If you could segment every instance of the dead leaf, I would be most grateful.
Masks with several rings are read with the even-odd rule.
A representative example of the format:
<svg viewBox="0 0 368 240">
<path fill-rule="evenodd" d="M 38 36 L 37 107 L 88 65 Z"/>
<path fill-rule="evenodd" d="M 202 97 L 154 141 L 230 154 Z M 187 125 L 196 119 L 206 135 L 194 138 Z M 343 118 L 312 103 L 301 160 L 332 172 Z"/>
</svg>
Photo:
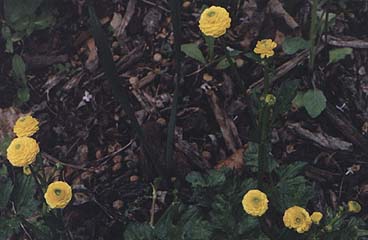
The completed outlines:
<svg viewBox="0 0 368 240">
<path fill-rule="evenodd" d="M 244 166 L 244 159 L 243 161 L 244 155 L 244 151 L 246 150 L 247 146 L 248 145 L 245 145 L 241 148 L 236 150 L 235 153 L 234 153 L 226 159 L 225 160 L 221 160 L 214 168 L 216 169 L 220 169 L 224 167 L 225 167 L 235 170 L 233 169 L 237 170 L 242 169 Z"/>
<path fill-rule="evenodd" d="M 95 71 L 97 69 L 98 65 L 98 59 L 97 48 L 95 44 L 95 42 L 93 38 L 91 38 L 87 40 L 88 54 L 88 59 L 86 60 L 85 67 L 91 72 Z"/>
</svg>

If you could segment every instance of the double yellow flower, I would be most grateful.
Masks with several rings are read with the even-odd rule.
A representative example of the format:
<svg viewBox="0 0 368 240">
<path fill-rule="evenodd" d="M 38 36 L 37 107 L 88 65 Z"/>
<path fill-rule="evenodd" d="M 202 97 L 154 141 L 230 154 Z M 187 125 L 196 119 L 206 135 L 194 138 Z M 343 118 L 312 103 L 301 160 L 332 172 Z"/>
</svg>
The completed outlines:
<svg viewBox="0 0 368 240">
<path fill-rule="evenodd" d="M 7 149 L 7 157 L 9 161 L 13 166 L 18 167 L 24 167 L 29 165 L 34 162 L 35 159 L 40 150 L 38 144 L 35 139 L 31 138 L 32 135 L 36 133 L 39 129 L 39 121 L 31 116 L 26 116 L 18 119 L 15 124 L 13 130 L 17 137 L 18 138 L 14 138 Z"/>
</svg>

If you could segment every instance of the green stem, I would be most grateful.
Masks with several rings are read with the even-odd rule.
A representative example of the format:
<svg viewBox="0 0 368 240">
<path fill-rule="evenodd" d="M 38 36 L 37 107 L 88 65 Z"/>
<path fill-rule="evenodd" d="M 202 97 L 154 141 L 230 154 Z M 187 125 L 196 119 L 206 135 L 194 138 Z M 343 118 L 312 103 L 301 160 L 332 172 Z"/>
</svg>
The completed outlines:
<svg viewBox="0 0 368 240">
<path fill-rule="evenodd" d="M 44 194 L 42 186 L 38 179 L 36 175 L 36 173 L 34 169 L 30 164 L 29 167 L 31 171 L 31 173 L 33 177 L 39 192 L 40 192 L 41 196 L 45 195 Z"/>
<path fill-rule="evenodd" d="M 310 73 L 312 73 L 314 68 L 315 57 L 316 51 L 316 39 L 318 31 L 317 26 L 318 17 L 317 16 L 318 4 L 318 0 L 313 0 L 312 4 L 311 15 L 310 37 L 310 52 L 309 65 L 309 69 Z"/>
<path fill-rule="evenodd" d="M 117 69 L 113 60 L 112 54 L 110 48 L 110 44 L 106 34 L 103 29 L 92 5 L 92 1 L 87 1 L 89 14 L 89 18 L 91 28 L 91 32 L 96 42 L 99 51 L 98 52 L 99 58 L 107 79 L 109 79 L 111 85 L 112 93 L 115 99 L 118 100 L 124 111 L 127 115 L 136 134 L 137 134 L 145 155 L 146 159 L 143 159 L 143 167 L 147 170 L 146 174 L 151 174 L 147 171 L 151 170 L 155 167 L 153 162 L 157 160 L 152 158 L 152 149 L 146 142 L 143 130 L 139 124 L 137 119 L 133 108 L 130 103 L 128 95 L 129 95 L 128 91 L 120 86 L 120 80 Z"/>
<path fill-rule="evenodd" d="M 259 121 L 260 121 L 260 140 L 258 152 L 258 187 L 262 190 L 264 186 L 263 181 L 264 174 L 267 166 L 268 150 L 268 136 L 269 128 L 270 112 L 270 108 L 267 104 L 263 103 L 262 104 Z M 263 99 L 268 93 L 269 89 L 269 69 L 267 64 L 265 64 L 264 67 L 264 90 L 262 96 Z"/>
<path fill-rule="evenodd" d="M 215 38 L 209 36 L 205 36 L 205 40 L 208 47 L 208 57 L 209 63 L 212 63 L 214 58 L 214 52 Z"/>
<path fill-rule="evenodd" d="M 181 1 L 177 0 L 170 0 L 171 16 L 172 14 L 173 22 L 174 40 L 175 38 L 174 46 L 175 68 L 175 77 L 174 79 L 175 83 L 175 87 L 172 106 L 170 116 L 168 127 L 168 132 L 166 146 L 166 153 L 165 157 L 167 168 L 167 175 L 171 175 L 175 168 L 176 163 L 173 157 L 174 139 L 176 122 L 176 116 L 178 105 L 180 90 L 179 86 L 182 78 L 182 72 L 181 68 L 182 62 L 180 46 L 181 46 L 181 16 L 180 18 L 181 10 Z"/>
</svg>

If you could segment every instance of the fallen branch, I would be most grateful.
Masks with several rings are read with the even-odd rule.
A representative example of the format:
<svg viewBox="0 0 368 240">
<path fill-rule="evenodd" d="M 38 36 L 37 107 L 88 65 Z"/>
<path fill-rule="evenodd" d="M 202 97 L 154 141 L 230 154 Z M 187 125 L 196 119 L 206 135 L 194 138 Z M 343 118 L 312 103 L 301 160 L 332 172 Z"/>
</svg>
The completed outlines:
<svg viewBox="0 0 368 240">
<path fill-rule="evenodd" d="M 312 132 L 307 129 L 303 128 L 300 123 L 287 123 L 287 127 L 295 133 L 302 137 L 312 141 L 313 142 L 317 145 L 331 150 L 352 151 L 352 143 L 347 142 L 335 137 L 325 134 L 327 133 L 321 132 Z"/>
<path fill-rule="evenodd" d="M 234 153 L 242 146 L 240 138 L 239 138 L 237 129 L 233 121 L 226 113 L 222 107 L 220 106 L 218 97 L 216 95 L 213 90 L 210 89 L 206 91 L 206 92 L 208 96 L 208 99 L 212 108 L 217 121 L 219 125 L 226 145 L 229 151 L 233 152 Z"/>
<path fill-rule="evenodd" d="M 326 36 L 328 37 L 324 36 L 323 35 L 322 40 L 330 45 L 338 47 L 346 47 L 357 48 L 361 49 L 368 48 L 368 41 L 360 40 L 353 37 L 346 36 L 342 37 L 338 37 L 329 35 Z"/>
</svg>

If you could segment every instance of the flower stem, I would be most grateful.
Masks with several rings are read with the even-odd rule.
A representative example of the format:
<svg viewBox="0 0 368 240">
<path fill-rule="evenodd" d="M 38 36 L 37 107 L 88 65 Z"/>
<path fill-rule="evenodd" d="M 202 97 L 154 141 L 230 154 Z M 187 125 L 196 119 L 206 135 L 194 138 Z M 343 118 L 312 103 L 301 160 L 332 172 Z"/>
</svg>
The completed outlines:
<svg viewBox="0 0 368 240">
<path fill-rule="evenodd" d="M 174 157 L 173 159 L 174 140 L 176 121 L 176 115 L 178 106 L 180 91 L 180 84 L 183 77 L 181 66 L 182 66 L 181 49 L 180 51 L 181 41 L 181 9 L 181 5 L 180 1 L 174 0 L 170 0 L 169 3 L 171 11 L 173 22 L 173 29 L 175 42 L 174 43 L 175 72 L 175 79 L 174 77 L 175 87 L 173 100 L 168 127 L 167 139 L 166 144 L 166 150 L 165 157 L 167 170 L 166 168 L 166 174 L 168 178 L 170 174 L 172 174 L 176 167 L 176 163 Z"/>
<path fill-rule="evenodd" d="M 317 17 L 318 4 L 318 0 L 313 0 L 312 4 L 311 15 L 311 16 L 310 37 L 310 52 L 309 65 L 309 69 L 310 73 L 312 73 L 314 68 L 315 57 L 316 51 L 316 39 L 318 31 L 317 25 L 318 15 Z"/>
<path fill-rule="evenodd" d="M 210 63 L 213 61 L 214 55 L 214 48 L 215 38 L 209 36 L 205 36 L 205 40 L 208 47 L 208 59 Z"/>
<path fill-rule="evenodd" d="M 264 185 L 263 183 L 263 179 L 265 171 L 267 166 L 268 150 L 268 135 L 269 129 L 270 111 L 270 107 L 268 104 L 262 103 L 259 120 L 260 122 L 260 140 L 258 152 L 258 187 L 262 190 Z M 264 67 L 264 90 L 262 96 L 263 99 L 268 93 L 269 89 L 269 69 L 267 64 L 265 64 Z"/>
</svg>

